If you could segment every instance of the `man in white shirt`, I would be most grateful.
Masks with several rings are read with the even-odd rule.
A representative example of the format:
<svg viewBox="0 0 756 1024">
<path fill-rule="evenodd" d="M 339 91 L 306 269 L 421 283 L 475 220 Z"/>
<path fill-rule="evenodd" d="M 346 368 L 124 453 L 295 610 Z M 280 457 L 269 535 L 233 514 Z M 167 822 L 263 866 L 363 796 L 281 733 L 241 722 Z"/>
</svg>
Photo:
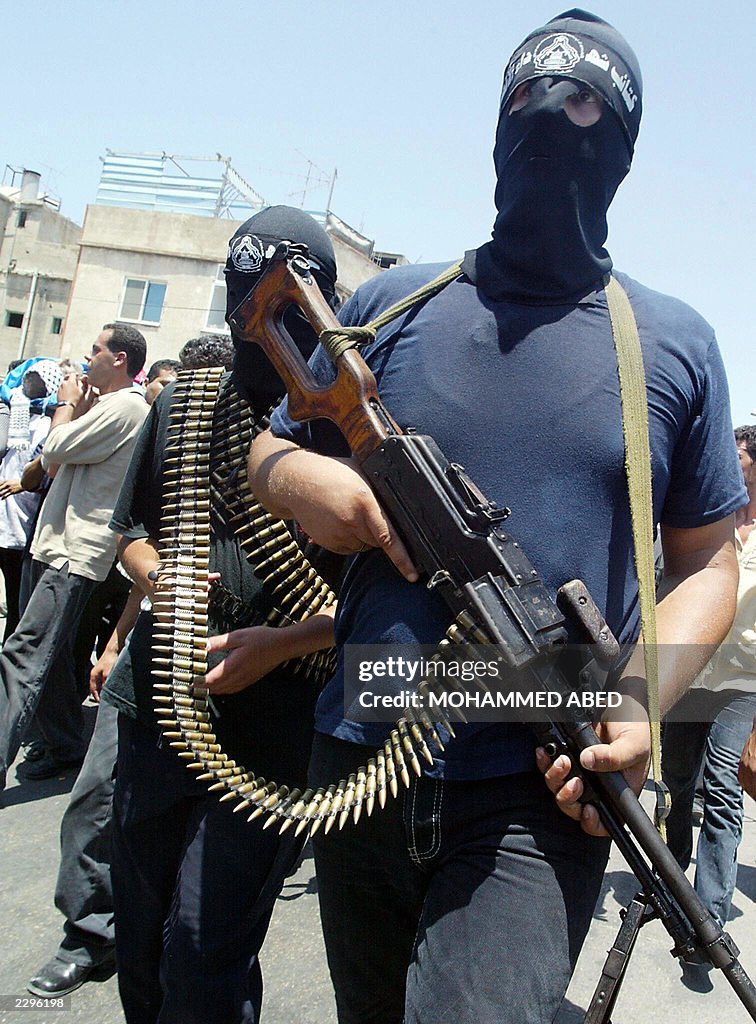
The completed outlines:
<svg viewBox="0 0 756 1024">
<path fill-rule="evenodd" d="M 26 779 L 43 779 L 81 763 L 87 746 L 82 732 L 81 699 L 77 687 L 72 648 L 80 615 L 96 583 L 105 578 L 115 558 L 115 539 L 108 525 L 140 426 L 148 411 L 145 401 L 131 385 L 145 362 L 146 344 L 140 332 L 127 324 L 107 323 L 93 344 L 85 380 L 69 374 L 58 389 L 58 406 L 43 451 L 42 466 L 56 475 L 42 510 L 31 549 L 33 592 L 17 628 L 0 653 L 0 789 L 35 711 L 46 746 L 45 756 L 24 768 Z"/>
<path fill-rule="evenodd" d="M 65 374 L 59 363 L 51 359 L 38 359 L 21 364 L 29 367 L 23 374 L 19 385 L 11 388 L 9 408 L 8 445 L 0 463 L 0 570 L 4 576 L 7 602 L 7 612 L 3 640 L 7 639 L 16 629 L 20 616 L 20 591 L 23 557 L 36 521 L 36 517 L 43 495 L 40 491 L 30 492 L 25 490 L 20 479 L 27 464 L 40 454 L 52 422 L 45 410 L 48 401 L 53 400 Z"/>
</svg>

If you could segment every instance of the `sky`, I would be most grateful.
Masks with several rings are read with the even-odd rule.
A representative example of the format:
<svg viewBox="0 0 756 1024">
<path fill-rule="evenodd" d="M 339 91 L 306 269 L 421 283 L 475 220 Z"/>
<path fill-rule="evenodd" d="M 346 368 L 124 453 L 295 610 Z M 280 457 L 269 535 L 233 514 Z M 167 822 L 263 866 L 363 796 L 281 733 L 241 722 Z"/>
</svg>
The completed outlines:
<svg viewBox="0 0 756 1024">
<path fill-rule="evenodd" d="M 1 8 L 6 45 L 0 75 L 3 104 L 0 163 L 41 171 L 43 187 L 61 198 L 63 213 L 80 223 L 87 203 L 94 201 L 104 150 L 210 156 L 221 152 L 267 201 L 323 210 L 334 169 L 338 170 L 331 208 L 336 214 L 375 241 L 378 249 L 405 254 L 411 262 L 451 260 L 488 239 L 492 223 L 494 175 L 491 155 L 503 69 L 511 52 L 527 33 L 566 9 L 551 0 L 467 0 L 384 0 L 380 3 L 272 0 L 214 3 L 131 0 L 37 0 L 32 7 L 5 0 Z M 746 0 L 715 5 L 699 0 L 592 0 L 588 8 L 616 26 L 636 50 L 644 76 L 644 114 L 633 167 L 611 207 L 608 247 L 616 267 L 647 285 L 689 302 L 715 327 L 728 373 L 734 424 L 749 423 L 756 404 L 753 376 L 752 273 L 754 237 L 754 76 L 750 58 L 756 31 L 756 3 Z"/>
</svg>

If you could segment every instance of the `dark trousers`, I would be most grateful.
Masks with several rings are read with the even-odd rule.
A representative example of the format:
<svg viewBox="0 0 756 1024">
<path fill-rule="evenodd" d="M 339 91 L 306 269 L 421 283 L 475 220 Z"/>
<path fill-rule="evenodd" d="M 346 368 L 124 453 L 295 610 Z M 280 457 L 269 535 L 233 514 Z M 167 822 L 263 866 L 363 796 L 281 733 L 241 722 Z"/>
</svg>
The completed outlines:
<svg viewBox="0 0 756 1024">
<path fill-rule="evenodd" d="M 223 803 L 192 775 L 171 749 L 163 746 L 157 732 L 119 714 L 118 764 L 113 806 L 113 880 L 119 989 L 127 1024 L 209 1024 L 258 1024 L 262 997 L 262 978 L 258 958 L 277 895 L 302 848 L 304 837 L 294 838 L 292 827 L 280 838 L 277 827 L 263 830 L 260 822 L 247 823 L 245 813 L 234 814 L 230 803 Z"/>
<path fill-rule="evenodd" d="M 341 1024 L 550 1024 L 559 1007 L 590 923 L 608 855 L 609 842 L 589 837 L 558 810 L 540 775 L 521 774 L 476 782 L 447 782 L 413 777 L 410 788 L 367 819 L 364 810 L 356 828 L 350 820 L 341 832 L 320 830 L 313 841 L 323 930 Z M 365 750 L 316 733 L 309 785 L 320 786 L 348 776 L 365 757 Z"/>
<path fill-rule="evenodd" d="M 35 712 L 44 741 L 53 756 L 63 761 L 83 757 L 86 747 L 83 731 L 83 719 L 75 672 L 73 649 L 78 622 L 87 600 L 95 586 L 95 581 L 68 572 L 68 563 L 58 570 L 35 561 L 32 565 L 33 589 L 17 628 L 0 650 L 0 776 L 13 761 Z"/>
<path fill-rule="evenodd" d="M 96 723 L 83 765 L 70 796 L 69 803 L 60 824 L 61 857 L 55 893 L 55 905 L 65 918 L 65 936 L 57 954 L 62 960 L 87 966 L 99 963 L 111 955 L 114 945 L 113 902 L 110 872 L 111 818 L 114 771 L 117 753 L 117 710 L 103 702 L 99 706 Z"/>
<path fill-rule="evenodd" d="M 117 624 L 126 602 L 132 582 L 120 572 L 114 563 L 107 577 L 102 581 L 97 583 L 88 600 L 82 613 L 77 632 L 74 650 L 77 677 L 79 681 L 79 691 L 83 698 L 88 694 L 90 670 L 92 666 L 91 659 L 93 651 L 100 657 Z"/>
<path fill-rule="evenodd" d="M 19 604 L 21 581 L 21 572 L 24 551 L 20 549 L 14 549 L 0 548 L 0 570 L 4 577 L 6 600 L 6 620 L 3 641 L 7 640 L 14 631 L 19 621 Z"/>
</svg>

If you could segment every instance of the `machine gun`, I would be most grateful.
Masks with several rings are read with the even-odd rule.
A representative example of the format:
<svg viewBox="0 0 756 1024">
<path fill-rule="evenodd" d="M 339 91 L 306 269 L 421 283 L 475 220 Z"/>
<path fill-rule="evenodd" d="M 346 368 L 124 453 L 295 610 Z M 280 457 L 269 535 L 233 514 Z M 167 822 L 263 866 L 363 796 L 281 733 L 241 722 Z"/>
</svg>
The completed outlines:
<svg viewBox="0 0 756 1024">
<path fill-rule="evenodd" d="M 229 318 L 236 335 L 261 345 L 287 387 L 290 416 L 299 421 L 327 417 L 339 427 L 362 471 L 406 545 L 415 565 L 445 600 L 453 614 L 473 621 L 486 642 L 494 644 L 510 668 L 525 676 L 532 689 L 567 694 L 573 689 L 558 660 L 566 639 L 565 618 L 518 543 L 501 526 L 510 510 L 496 507 L 480 491 L 461 466 L 449 462 L 431 437 L 403 433 L 381 402 L 372 373 L 354 348 L 338 346 L 335 382 L 321 387 L 282 327 L 283 309 L 292 302 L 299 306 L 318 335 L 329 340 L 343 332 L 316 285 L 303 247 L 281 244 L 257 284 Z M 656 916 L 673 939 L 674 956 L 701 961 L 721 969 L 749 1014 L 756 1022 L 756 989 L 739 962 L 737 946 L 706 909 L 620 772 L 589 772 L 579 767 L 580 751 L 599 742 L 590 721 L 554 720 L 531 726 L 552 759 L 565 752 L 580 775 L 606 829 L 640 883 L 641 891 L 624 912 L 624 921 L 585 1019 L 586 1024 L 607 1024 L 640 926 Z M 561 589 L 561 596 L 597 646 L 599 660 L 610 661 L 617 645 L 580 580 Z"/>
</svg>

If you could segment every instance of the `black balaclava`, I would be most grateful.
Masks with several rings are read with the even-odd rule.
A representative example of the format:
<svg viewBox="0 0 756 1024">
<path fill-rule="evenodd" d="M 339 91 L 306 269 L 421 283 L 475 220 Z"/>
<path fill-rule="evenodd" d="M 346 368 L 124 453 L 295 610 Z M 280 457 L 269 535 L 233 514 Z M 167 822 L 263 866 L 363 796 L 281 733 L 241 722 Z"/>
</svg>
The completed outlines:
<svg viewBox="0 0 756 1024">
<path fill-rule="evenodd" d="M 307 245 L 312 272 L 327 302 L 335 307 L 336 260 L 332 244 L 324 229 L 309 215 L 298 209 L 285 206 L 272 206 L 253 216 L 240 226 L 230 240 L 225 270 L 227 290 L 226 320 L 258 281 L 277 245 L 282 241 Z M 286 388 L 259 345 L 233 337 L 235 349 L 233 371 L 233 380 L 237 391 L 259 414 L 266 412 L 283 397 Z M 292 304 L 284 311 L 283 324 L 306 360 L 312 355 L 318 340 L 311 326 L 299 309 Z"/>
<path fill-rule="evenodd" d="M 576 9 L 564 13 L 530 34 L 512 56 L 505 71 L 494 153 L 497 182 L 495 197 L 497 212 L 491 242 L 465 254 L 464 271 L 489 298 L 548 304 L 575 301 L 596 289 L 613 264 L 604 246 L 607 235 L 606 213 L 617 188 L 629 170 L 641 115 L 641 77 L 637 59 L 624 38 L 611 26 L 594 15 Z M 565 97 L 579 92 L 584 84 L 596 90 L 604 102 L 601 119 L 587 128 L 573 124 L 563 109 Z M 513 91 L 529 80 L 531 95 L 523 109 L 507 113 Z"/>
</svg>

